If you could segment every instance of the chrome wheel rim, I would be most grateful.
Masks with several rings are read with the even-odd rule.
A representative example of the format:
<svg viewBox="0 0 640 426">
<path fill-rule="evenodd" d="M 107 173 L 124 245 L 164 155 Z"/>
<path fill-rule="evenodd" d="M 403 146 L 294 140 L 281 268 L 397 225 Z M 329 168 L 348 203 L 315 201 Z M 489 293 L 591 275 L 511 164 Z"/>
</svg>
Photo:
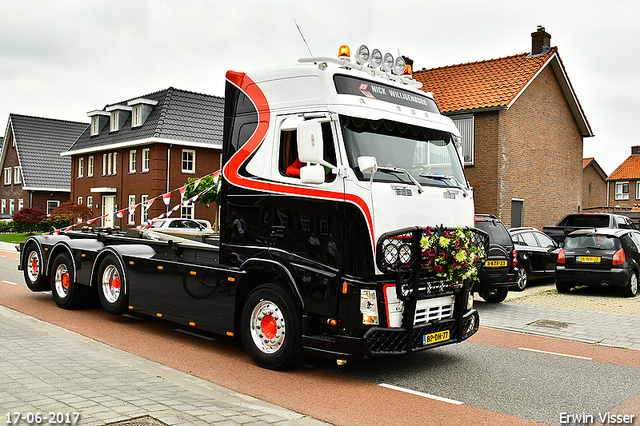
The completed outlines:
<svg viewBox="0 0 640 426">
<path fill-rule="evenodd" d="M 528 279 L 527 276 L 526 271 L 522 268 L 518 270 L 517 285 L 518 289 L 522 290 L 526 287 Z"/>
<path fill-rule="evenodd" d="M 35 251 L 31 251 L 27 259 L 27 272 L 30 282 L 34 282 L 38 279 L 39 275 L 40 267 L 40 262 L 38 253 Z"/>
<path fill-rule="evenodd" d="M 275 303 L 267 300 L 263 300 L 255 306 L 251 314 L 250 321 L 250 331 L 252 339 L 256 347 L 262 352 L 268 354 L 272 354 L 278 351 L 284 342 L 285 336 L 285 321 L 281 311 Z"/>
<path fill-rule="evenodd" d="M 54 279 L 54 285 L 56 293 L 60 298 L 64 298 L 68 296 L 70 284 L 70 277 L 68 269 L 65 264 L 60 264 L 56 269 Z"/>
<path fill-rule="evenodd" d="M 632 273 L 629 286 L 632 294 L 637 294 L 638 288 L 638 278 L 636 274 L 634 273 Z"/>
<path fill-rule="evenodd" d="M 101 286 L 102 284 L 102 292 L 107 302 L 114 304 L 120 297 L 121 285 L 121 281 L 119 273 L 116 267 L 112 265 L 108 265 L 105 269 L 102 275 Z"/>
</svg>

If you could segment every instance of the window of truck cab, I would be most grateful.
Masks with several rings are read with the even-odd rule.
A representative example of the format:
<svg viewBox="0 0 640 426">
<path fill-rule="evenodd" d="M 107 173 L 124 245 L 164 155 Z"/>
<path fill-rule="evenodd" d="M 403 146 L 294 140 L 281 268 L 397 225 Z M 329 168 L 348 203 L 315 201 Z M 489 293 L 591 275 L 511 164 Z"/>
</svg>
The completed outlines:
<svg viewBox="0 0 640 426">
<path fill-rule="evenodd" d="M 469 188 L 456 148 L 453 135 L 447 132 L 386 120 L 371 120 L 340 115 L 340 121 L 350 166 L 355 172 L 359 180 L 366 181 L 370 180 L 370 175 L 361 173 L 358 166 L 358 156 L 372 156 L 376 158 L 379 169 L 374 175 L 374 181 L 415 185 L 407 173 L 424 186 L 461 186 Z"/>
</svg>

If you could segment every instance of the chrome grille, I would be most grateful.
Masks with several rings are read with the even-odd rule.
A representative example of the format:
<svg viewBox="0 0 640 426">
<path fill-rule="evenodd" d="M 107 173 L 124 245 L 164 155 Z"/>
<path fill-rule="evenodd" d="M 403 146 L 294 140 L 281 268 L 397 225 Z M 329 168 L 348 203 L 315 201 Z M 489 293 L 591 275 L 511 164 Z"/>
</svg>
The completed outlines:
<svg viewBox="0 0 640 426">
<path fill-rule="evenodd" d="M 454 302 L 455 298 L 451 295 L 432 299 L 426 299 L 418 300 L 416 306 L 416 311 L 414 319 L 414 325 L 419 325 L 438 320 L 448 319 L 453 317 Z"/>
</svg>

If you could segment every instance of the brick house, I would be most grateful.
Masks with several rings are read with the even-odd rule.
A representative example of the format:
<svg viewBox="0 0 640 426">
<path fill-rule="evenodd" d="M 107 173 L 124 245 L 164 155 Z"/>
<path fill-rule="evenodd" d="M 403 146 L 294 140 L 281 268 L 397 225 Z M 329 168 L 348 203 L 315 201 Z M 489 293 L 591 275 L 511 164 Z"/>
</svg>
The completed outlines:
<svg viewBox="0 0 640 426">
<path fill-rule="evenodd" d="M 3 174 L 0 189 L 0 212 L 12 214 L 27 206 L 48 213 L 62 203 L 70 200 L 70 180 L 71 160 L 60 156 L 61 152 L 68 150 L 87 127 L 88 123 L 68 121 L 14 114 L 10 114 L 3 141 L 1 159 Z"/>
<path fill-rule="evenodd" d="M 582 210 L 593 209 L 607 206 L 607 175 L 593 157 L 583 159 Z"/>
<path fill-rule="evenodd" d="M 443 114 L 452 118 L 461 131 L 466 175 L 474 189 L 476 213 L 496 214 L 509 227 L 524 226 L 540 227 L 555 223 L 567 213 L 578 211 L 582 205 L 582 180 L 583 138 L 594 135 L 570 82 L 556 47 L 550 47 L 550 36 L 541 26 L 532 35 L 532 52 L 506 57 L 414 72 L 414 78 L 424 83 L 423 90 L 433 92 Z"/>
<path fill-rule="evenodd" d="M 606 180 L 607 184 L 607 193 L 608 207 L 613 207 L 632 208 L 634 204 L 640 204 L 640 146 L 633 146 L 631 149 L 631 155 L 617 168 L 612 172 Z"/>
<path fill-rule="evenodd" d="M 126 214 L 121 218 L 111 215 L 94 224 L 105 227 L 112 226 L 133 227 L 160 215 L 181 201 L 180 193 L 176 189 L 184 185 L 190 177 L 198 178 L 219 170 L 222 136 L 224 99 L 219 97 L 170 88 L 107 106 L 102 109 L 88 112 L 91 124 L 64 155 L 71 158 L 71 198 L 79 204 L 83 204 L 92 209 L 93 217 L 98 217 L 132 206 L 138 206 L 132 214 Z M 205 219 L 214 222 L 217 215 L 216 205 L 196 205 L 183 207 L 172 216 Z M 161 196 L 168 192 L 172 194 L 167 208 Z M 147 211 L 146 202 L 159 196 Z"/>
</svg>

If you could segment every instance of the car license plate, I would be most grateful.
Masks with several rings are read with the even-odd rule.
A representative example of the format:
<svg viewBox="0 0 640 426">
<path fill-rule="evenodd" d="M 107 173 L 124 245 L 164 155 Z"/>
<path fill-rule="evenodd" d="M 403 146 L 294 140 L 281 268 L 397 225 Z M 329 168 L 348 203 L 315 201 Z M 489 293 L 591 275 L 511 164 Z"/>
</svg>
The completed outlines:
<svg viewBox="0 0 640 426">
<path fill-rule="evenodd" d="M 601 261 L 601 257 L 597 256 L 578 256 L 577 259 L 578 262 L 593 263 L 600 263 Z"/>
<path fill-rule="evenodd" d="M 437 332 L 424 335 L 423 338 L 423 344 L 426 345 L 430 344 L 444 341 L 449 340 L 450 336 L 450 332 L 449 330 L 445 330 L 443 331 Z"/>
<path fill-rule="evenodd" d="M 508 263 L 507 260 L 487 260 L 485 263 L 485 267 L 497 268 L 500 267 L 506 267 Z"/>
</svg>

